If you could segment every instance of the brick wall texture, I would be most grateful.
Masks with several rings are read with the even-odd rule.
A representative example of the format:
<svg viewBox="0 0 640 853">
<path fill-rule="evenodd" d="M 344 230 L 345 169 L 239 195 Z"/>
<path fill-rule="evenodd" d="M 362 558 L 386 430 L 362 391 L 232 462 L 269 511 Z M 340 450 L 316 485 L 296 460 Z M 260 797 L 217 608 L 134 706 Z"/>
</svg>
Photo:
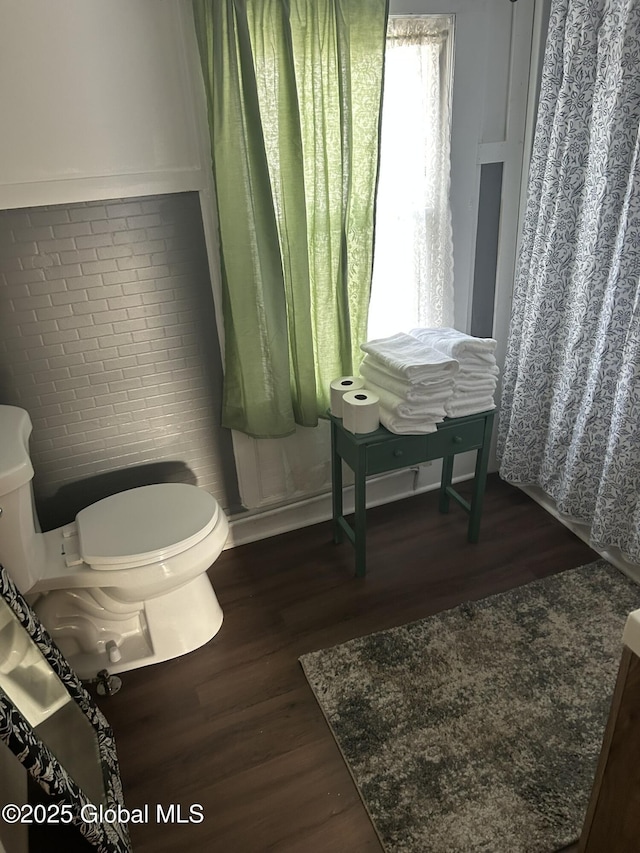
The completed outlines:
<svg viewBox="0 0 640 853">
<path fill-rule="evenodd" d="M 220 427 L 221 363 L 199 202 L 195 192 L 119 200 L 0 211 L 0 402 L 26 408 L 32 420 L 31 456 L 36 473 L 34 484 L 43 529 L 69 521 L 80 507 L 121 488 L 168 480 L 194 482 L 211 492 L 226 509 L 239 505 L 230 434 Z"/>
</svg>

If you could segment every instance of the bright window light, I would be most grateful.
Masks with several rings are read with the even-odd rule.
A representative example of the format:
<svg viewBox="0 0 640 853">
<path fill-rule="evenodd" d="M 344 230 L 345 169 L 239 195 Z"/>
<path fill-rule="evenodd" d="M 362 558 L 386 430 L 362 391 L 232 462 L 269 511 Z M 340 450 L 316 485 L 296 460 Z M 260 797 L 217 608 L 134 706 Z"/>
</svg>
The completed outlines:
<svg viewBox="0 0 640 853">
<path fill-rule="evenodd" d="M 382 337 L 417 326 L 453 325 L 453 263 L 451 217 L 449 198 L 450 172 L 450 97 L 452 81 L 453 16 L 390 17 L 387 38 L 381 136 L 381 146 L 372 291 L 368 324 L 368 339 Z"/>
</svg>

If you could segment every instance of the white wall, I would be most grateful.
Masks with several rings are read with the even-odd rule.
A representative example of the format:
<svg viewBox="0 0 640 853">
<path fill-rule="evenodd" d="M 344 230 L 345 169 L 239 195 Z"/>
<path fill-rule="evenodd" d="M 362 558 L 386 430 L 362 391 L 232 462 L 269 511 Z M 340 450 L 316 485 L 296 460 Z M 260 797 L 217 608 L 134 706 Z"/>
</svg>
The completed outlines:
<svg viewBox="0 0 640 853">
<path fill-rule="evenodd" d="M 0 102 L 2 129 L 0 136 L 0 208 L 11 208 L 203 188 L 202 151 L 192 93 L 192 58 L 186 55 L 184 32 L 188 3 L 175 0 L 0 0 Z"/>
</svg>

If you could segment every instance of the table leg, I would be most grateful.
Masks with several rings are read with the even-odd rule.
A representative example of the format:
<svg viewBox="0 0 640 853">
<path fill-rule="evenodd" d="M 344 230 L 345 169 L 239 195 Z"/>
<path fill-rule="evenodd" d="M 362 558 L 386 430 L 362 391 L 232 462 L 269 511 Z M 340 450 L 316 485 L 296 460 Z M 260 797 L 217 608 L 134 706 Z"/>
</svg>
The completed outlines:
<svg viewBox="0 0 640 853">
<path fill-rule="evenodd" d="M 478 542 L 483 500 L 485 490 L 494 416 L 493 411 L 486 416 L 483 441 L 482 447 L 478 449 L 477 454 L 473 491 L 468 532 L 468 541 L 472 543 Z"/>
<path fill-rule="evenodd" d="M 333 537 L 334 543 L 338 544 L 343 541 L 343 531 L 338 521 L 343 514 L 343 494 L 342 471 L 342 460 L 337 452 L 337 428 L 332 419 L 331 424 L 331 460 L 332 482 L 332 506 L 333 528 Z"/>
<path fill-rule="evenodd" d="M 450 497 L 447 490 L 451 485 L 455 455 L 451 455 L 443 457 L 442 464 L 442 472 L 439 501 L 439 511 L 442 513 L 449 513 Z"/>
<path fill-rule="evenodd" d="M 358 454 L 355 470 L 354 497 L 354 508 L 355 512 L 354 525 L 354 537 L 356 573 L 356 577 L 364 577 L 366 573 L 366 487 L 365 452 L 361 449 Z"/>
</svg>

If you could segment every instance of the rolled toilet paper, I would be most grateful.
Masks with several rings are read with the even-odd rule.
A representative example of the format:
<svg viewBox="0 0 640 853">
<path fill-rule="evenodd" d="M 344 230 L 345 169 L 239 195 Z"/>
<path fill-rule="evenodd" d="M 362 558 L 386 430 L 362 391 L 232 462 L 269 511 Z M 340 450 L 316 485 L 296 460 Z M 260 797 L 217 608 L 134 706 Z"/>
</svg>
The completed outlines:
<svg viewBox="0 0 640 853">
<path fill-rule="evenodd" d="M 379 397 L 374 393 L 363 389 L 348 392 L 342 397 L 343 415 L 343 427 L 354 434 L 363 434 L 375 431 L 379 426 Z"/>
<path fill-rule="evenodd" d="M 331 412 L 334 416 L 342 418 L 343 412 L 342 399 L 345 393 L 358 390 L 364 388 L 364 380 L 359 377 L 353 376 L 345 376 L 333 380 L 330 385 L 330 404 Z"/>
</svg>

